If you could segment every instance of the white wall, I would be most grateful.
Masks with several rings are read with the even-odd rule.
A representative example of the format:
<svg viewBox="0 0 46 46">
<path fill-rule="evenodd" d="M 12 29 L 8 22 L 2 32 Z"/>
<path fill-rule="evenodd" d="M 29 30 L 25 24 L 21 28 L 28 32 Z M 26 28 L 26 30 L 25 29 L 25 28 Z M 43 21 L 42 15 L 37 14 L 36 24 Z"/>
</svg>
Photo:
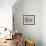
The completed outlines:
<svg viewBox="0 0 46 46">
<path fill-rule="evenodd" d="M 42 0 L 41 3 L 42 4 L 41 7 L 41 16 L 42 14 L 41 19 L 41 36 L 42 40 L 41 38 L 42 42 L 42 46 L 46 46 L 46 0 Z"/>
<path fill-rule="evenodd" d="M 23 2 L 21 3 L 22 4 L 17 7 L 18 8 L 14 7 L 17 9 L 14 9 L 14 15 L 15 19 L 14 17 L 15 21 L 15 29 L 19 30 L 18 31 L 18 32 L 22 32 L 24 35 L 23 34 L 24 38 L 28 37 L 26 38 L 31 39 L 35 41 L 36 45 L 37 46 L 41 46 L 41 0 L 23 0 Z M 35 15 L 35 25 L 23 25 L 23 15 Z M 14 6 L 15 6 L 15 5 L 14 4 Z"/>
<path fill-rule="evenodd" d="M 0 27 L 6 27 L 10 29 L 12 28 L 12 7 L 16 1 L 17 0 L 0 0 Z"/>
</svg>

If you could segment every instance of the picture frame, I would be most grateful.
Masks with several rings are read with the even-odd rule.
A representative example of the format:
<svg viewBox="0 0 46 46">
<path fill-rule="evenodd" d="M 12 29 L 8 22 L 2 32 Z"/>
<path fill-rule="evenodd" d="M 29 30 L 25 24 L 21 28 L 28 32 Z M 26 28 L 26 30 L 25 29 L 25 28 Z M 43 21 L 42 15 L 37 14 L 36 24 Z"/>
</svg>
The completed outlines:
<svg viewBox="0 0 46 46">
<path fill-rule="evenodd" d="M 35 15 L 23 15 L 23 24 L 26 25 L 35 25 Z"/>
</svg>

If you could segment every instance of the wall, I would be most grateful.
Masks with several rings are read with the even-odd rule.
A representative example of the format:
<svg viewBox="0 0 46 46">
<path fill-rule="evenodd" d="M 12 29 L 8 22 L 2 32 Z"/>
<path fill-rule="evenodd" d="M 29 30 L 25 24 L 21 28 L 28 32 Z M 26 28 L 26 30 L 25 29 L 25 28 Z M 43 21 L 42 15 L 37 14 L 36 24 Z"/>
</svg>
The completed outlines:
<svg viewBox="0 0 46 46">
<path fill-rule="evenodd" d="M 42 14 L 41 19 L 41 36 L 42 40 L 41 38 L 42 42 L 42 46 L 46 46 L 46 0 L 42 0 L 41 3 L 41 16 Z"/>
<path fill-rule="evenodd" d="M 12 8 L 13 4 L 17 1 L 15 0 L 0 0 L 0 27 L 6 27 L 10 29 L 12 28 Z"/>
<path fill-rule="evenodd" d="M 41 46 L 41 0 L 23 0 L 23 1 L 18 7 L 14 7 L 16 8 L 12 10 L 14 10 L 14 15 L 15 23 L 14 21 L 15 27 L 15 29 L 19 30 L 18 31 L 18 32 L 22 32 L 23 34 L 24 39 L 27 39 L 25 38 L 29 39 L 34 40 L 36 45 L 37 46 Z M 35 15 L 35 25 L 23 25 L 23 15 Z M 14 6 L 16 6 L 15 4 Z"/>
</svg>

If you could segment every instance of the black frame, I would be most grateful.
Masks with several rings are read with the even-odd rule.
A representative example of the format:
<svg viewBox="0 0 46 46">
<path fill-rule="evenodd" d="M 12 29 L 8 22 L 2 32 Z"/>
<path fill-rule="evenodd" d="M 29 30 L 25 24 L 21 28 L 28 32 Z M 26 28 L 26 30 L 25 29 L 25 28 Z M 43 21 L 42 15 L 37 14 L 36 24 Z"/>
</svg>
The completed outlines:
<svg viewBox="0 0 46 46">
<path fill-rule="evenodd" d="M 35 25 L 35 15 L 23 15 L 23 25 Z M 34 23 L 32 24 L 24 24 L 24 16 L 33 16 L 34 18 Z"/>
</svg>

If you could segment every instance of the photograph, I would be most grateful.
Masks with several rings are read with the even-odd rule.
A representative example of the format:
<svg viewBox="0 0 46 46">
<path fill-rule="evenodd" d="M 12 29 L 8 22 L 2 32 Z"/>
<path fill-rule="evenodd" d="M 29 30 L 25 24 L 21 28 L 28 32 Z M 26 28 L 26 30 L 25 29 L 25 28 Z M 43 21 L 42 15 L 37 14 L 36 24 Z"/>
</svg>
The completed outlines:
<svg viewBox="0 0 46 46">
<path fill-rule="evenodd" d="M 35 15 L 23 15 L 23 24 L 26 25 L 34 25 L 35 23 Z"/>
</svg>

